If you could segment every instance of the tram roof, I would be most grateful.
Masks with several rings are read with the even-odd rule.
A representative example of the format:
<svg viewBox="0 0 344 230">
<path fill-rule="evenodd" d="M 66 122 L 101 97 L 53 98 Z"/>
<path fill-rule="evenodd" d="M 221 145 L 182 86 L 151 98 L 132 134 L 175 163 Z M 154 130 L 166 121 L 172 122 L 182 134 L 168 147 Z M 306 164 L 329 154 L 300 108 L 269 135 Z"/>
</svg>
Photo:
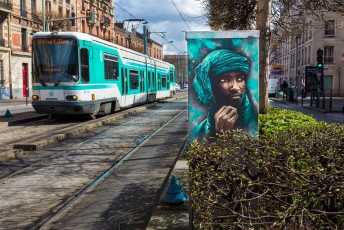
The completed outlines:
<svg viewBox="0 0 344 230">
<path fill-rule="evenodd" d="M 163 61 L 159 59 L 153 58 L 147 55 L 127 48 L 113 43 L 102 39 L 92 35 L 80 32 L 71 32 L 73 31 L 65 32 L 59 32 L 56 31 L 52 32 L 37 32 L 32 36 L 35 37 L 40 37 L 59 36 L 71 36 L 81 40 L 95 42 L 93 41 L 117 48 L 119 50 L 123 51 L 127 53 L 135 54 L 139 56 L 146 57 L 149 61 L 149 59 L 154 60 L 161 63 L 162 64 L 166 64 L 170 66 L 174 66 L 171 64 Z"/>
</svg>

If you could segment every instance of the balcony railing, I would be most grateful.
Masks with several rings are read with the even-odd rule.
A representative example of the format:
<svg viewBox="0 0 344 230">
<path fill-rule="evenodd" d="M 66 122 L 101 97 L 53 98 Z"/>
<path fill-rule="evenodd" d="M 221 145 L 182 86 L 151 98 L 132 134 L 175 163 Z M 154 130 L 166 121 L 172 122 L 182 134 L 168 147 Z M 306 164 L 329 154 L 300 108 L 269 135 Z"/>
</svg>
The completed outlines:
<svg viewBox="0 0 344 230">
<path fill-rule="evenodd" d="M 334 59 L 333 56 L 330 56 L 326 57 L 325 55 L 324 59 L 324 63 L 333 63 Z"/>
<path fill-rule="evenodd" d="M 36 21 L 41 20 L 41 16 L 39 14 L 35 13 L 33 13 L 32 16 L 32 20 Z"/>
<path fill-rule="evenodd" d="M 107 16 L 102 16 L 101 20 L 101 24 L 105 26 L 109 26 L 110 24 L 110 18 L 106 17 Z"/>
<path fill-rule="evenodd" d="M 28 17 L 27 16 L 28 13 L 26 9 L 21 9 L 20 12 L 20 16 L 24 17 Z"/>
<path fill-rule="evenodd" d="M 12 0 L 0 0 L 0 8 L 3 8 L 9 10 L 13 10 L 13 5 Z"/>
<path fill-rule="evenodd" d="M 105 2 L 109 4 L 110 2 L 110 0 L 103 0 L 103 2 Z"/>
<path fill-rule="evenodd" d="M 29 46 L 25 45 L 21 45 L 23 46 L 21 47 L 23 52 L 29 52 Z"/>
<path fill-rule="evenodd" d="M 3 46 L 4 48 L 5 44 L 5 39 L 1 38 L 0 39 L 0 46 Z"/>
</svg>

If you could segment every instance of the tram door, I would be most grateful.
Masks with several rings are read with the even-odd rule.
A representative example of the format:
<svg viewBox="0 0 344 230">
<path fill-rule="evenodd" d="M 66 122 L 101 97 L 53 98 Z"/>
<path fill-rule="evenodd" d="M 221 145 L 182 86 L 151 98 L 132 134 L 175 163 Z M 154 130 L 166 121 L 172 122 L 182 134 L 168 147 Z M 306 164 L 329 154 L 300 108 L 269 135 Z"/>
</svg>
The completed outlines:
<svg viewBox="0 0 344 230">
<path fill-rule="evenodd" d="M 22 66 L 22 74 L 23 90 L 22 88 L 23 92 L 23 97 L 27 97 L 29 96 L 28 93 L 28 73 L 27 75 L 28 71 L 28 65 L 27 63 L 23 63 Z"/>
</svg>

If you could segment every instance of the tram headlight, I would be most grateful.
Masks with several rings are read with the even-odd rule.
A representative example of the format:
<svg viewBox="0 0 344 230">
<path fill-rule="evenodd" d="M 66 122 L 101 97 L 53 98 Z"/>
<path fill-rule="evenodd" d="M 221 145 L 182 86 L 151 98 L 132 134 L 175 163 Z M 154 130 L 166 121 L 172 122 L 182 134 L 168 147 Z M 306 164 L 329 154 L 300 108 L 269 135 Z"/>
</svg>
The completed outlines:
<svg viewBox="0 0 344 230">
<path fill-rule="evenodd" d="M 66 95 L 66 100 L 70 101 L 74 101 L 78 100 L 78 96 L 74 95 L 68 95 L 67 97 Z"/>
<path fill-rule="evenodd" d="M 32 95 L 32 100 L 37 101 L 35 100 L 39 100 L 39 96 L 37 95 Z"/>
</svg>

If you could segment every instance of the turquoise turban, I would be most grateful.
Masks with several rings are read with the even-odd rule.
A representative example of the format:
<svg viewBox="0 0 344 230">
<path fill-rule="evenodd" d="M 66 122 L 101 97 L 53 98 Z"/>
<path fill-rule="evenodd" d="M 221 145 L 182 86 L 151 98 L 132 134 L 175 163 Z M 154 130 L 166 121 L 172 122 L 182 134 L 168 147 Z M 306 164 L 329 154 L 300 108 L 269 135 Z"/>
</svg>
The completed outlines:
<svg viewBox="0 0 344 230">
<path fill-rule="evenodd" d="M 221 49 L 210 52 L 203 60 L 195 69 L 195 76 L 193 82 L 194 90 L 197 95 L 200 102 L 205 105 L 209 105 L 215 102 L 211 87 L 211 78 L 226 72 L 240 71 L 247 76 L 249 75 L 250 67 L 250 62 L 248 58 L 234 52 L 230 50 L 224 49 Z"/>
</svg>

